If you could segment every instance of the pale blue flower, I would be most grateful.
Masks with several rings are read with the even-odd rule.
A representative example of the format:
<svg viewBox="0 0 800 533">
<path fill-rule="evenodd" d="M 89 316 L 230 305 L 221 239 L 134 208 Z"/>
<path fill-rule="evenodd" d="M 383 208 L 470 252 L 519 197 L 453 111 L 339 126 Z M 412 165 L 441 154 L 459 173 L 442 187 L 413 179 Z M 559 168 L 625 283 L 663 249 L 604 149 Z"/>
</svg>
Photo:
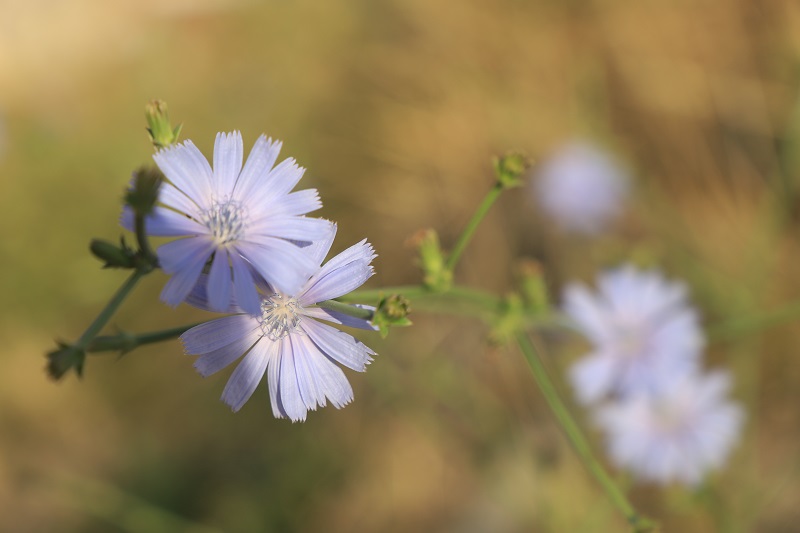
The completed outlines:
<svg viewBox="0 0 800 533">
<path fill-rule="evenodd" d="M 171 276 L 161 294 L 161 299 L 173 307 L 185 300 L 197 282 L 206 263 L 213 256 L 207 281 L 208 307 L 219 312 L 226 309 L 234 295 L 240 306 L 251 313 L 258 313 L 261 305 L 254 280 L 254 273 L 284 293 L 296 293 L 317 266 L 301 246 L 326 237 L 329 227 L 328 221 L 302 216 L 321 207 L 317 192 L 312 189 L 291 192 L 305 172 L 290 157 L 273 168 L 282 144 L 260 136 L 243 167 L 243 142 L 239 132 L 217 134 L 212 167 L 191 141 L 163 149 L 154 155 L 154 160 L 168 180 L 159 191 L 159 205 L 146 222 L 146 231 L 152 236 L 185 237 L 160 246 L 157 251 L 161 268 Z M 133 216 L 127 208 L 122 217 L 122 224 L 132 230 Z"/>
<path fill-rule="evenodd" d="M 609 394 L 624 394 L 641 389 L 654 390 L 685 374 L 696 371 L 705 342 L 697 313 L 686 301 L 687 292 L 684 284 L 665 280 L 660 273 L 653 271 L 640 271 L 633 267 L 627 266 L 601 275 L 598 282 L 599 291 L 595 294 L 582 284 L 571 284 L 565 290 L 564 311 L 573 322 L 575 328 L 587 338 L 592 345 L 592 352 L 578 360 L 570 369 L 569 376 L 577 396 L 583 403 L 591 403 Z"/>
<path fill-rule="evenodd" d="M 244 354 L 223 391 L 222 400 L 236 412 L 247 402 L 266 372 L 273 412 L 276 417 L 287 417 L 295 421 L 305 420 L 307 411 L 324 406 L 328 400 L 338 409 L 353 400 L 353 391 L 344 373 L 334 362 L 360 372 L 365 370 L 374 352 L 354 337 L 320 321 L 325 321 L 363 329 L 375 329 L 369 322 L 316 306 L 320 302 L 342 296 L 361 286 L 374 272 L 370 264 L 375 255 L 371 245 L 363 241 L 338 254 L 323 266 L 319 266 L 330 249 L 335 231 L 331 231 L 328 238 L 309 247 L 309 255 L 318 267 L 296 293 L 284 293 L 261 283 L 260 312 L 255 316 L 244 313 L 233 303 L 229 310 L 240 313 L 208 322 L 191 329 L 181 336 L 187 355 L 199 355 L 194 366 L 202 376 L 208 376 L 230 365 Z M 200 284 L 186 302 L 206 309 L 205 291 Z"/>
<path fill-rule="evenodd" d="M 539 166 L 533 184 L 535 198 L 542 210 L 560 226 L 565 230 L 583 234 L 593 234 L 602 231 L 622 210 L 630 188 L 630 180 L 626 171 L 606 152 L 586 142 L 580 141 L 566 144 Z"/>
<path fill-rule="evenodd" d="M 717 372 L 709 375 L 687 374 L 656 394 L 640 391 L 598 409 L 595 420 L 605 433 L 611 459 L 619 467 L 630 470 L 638 479 L 664 484 L 675 482 L 692 486 L 699 484 L 708 472 L 720 468 L 725 462 L 740 433 L 744 418 L 742 408 L 726 399 L 731 380 L 727 373 Z"/>
</svg>

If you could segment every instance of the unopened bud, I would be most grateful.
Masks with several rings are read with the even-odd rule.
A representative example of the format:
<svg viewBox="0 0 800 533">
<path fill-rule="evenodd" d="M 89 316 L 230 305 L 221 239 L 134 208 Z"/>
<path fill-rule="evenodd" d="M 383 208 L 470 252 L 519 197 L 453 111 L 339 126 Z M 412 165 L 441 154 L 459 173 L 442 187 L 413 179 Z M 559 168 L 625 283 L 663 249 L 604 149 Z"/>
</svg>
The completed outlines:
<svg viewBox="0 0 800 533">
<path fill-rule="evenodd" d="M 447 268 L 444 253 L 441 248 L 437 233 L 431 229 L 419 231 L 412 239 L 412 244 L 417 248 L 419 255 L 419 265 L 423 272 L 423 282 L 424 286 L 432 291 L 440 292 L 448 290 L 452 284 L 452 272 Z"/>
<path fill-rule="evenodd" d="M 549 308 L 549 298 L 547 288 L 542 269 L 541 264 L 537 261 L 530 259 L 524 259 L 518 263 L 516 268 L 520 281 L 520 290 L 525 302 L 526 308 L 535 314 L 542 314 L 547 312 Z"/>
<path fill-rule="evenodd" d="M 163 175 L 157 168 L 151 167 L 143 167 L 134 173 L 132 186 L 127 192 L 125 198 L 125 202 L 138 214 L 146 215 L 152 212 L 158 199 L 158 194 L 160 186 L 164 179 Z"/>
<path fill-rule="evenodd" d="M 79 377 L 82 377 L 83 368 L 86 356 L 85 351 L 73 346 L 58 341 L 59 348 L 47 354 L 48 361 L 47 368 L 47 372 L 50 377 L 57 380 L 61 378 L 68 372 L 73 369 Z"/>
<path fill-rule="evenodd" d="M 392 295 L 381 300 L 376 309 L 372 320 L 372 324 L 377 327 L 380 334 L 385 338 L 388 334 L 390 327 L 406 327 L 413 324 L 408 318 L 410 311 L 410 302 L 404 297 L 400 295 Z"/>
<path fill-rule="evenodd" d="M 521 182 L 520 178 L 530 166 L 529 160 L 523 155 L 519 153 L 510 153 L 501 157 L 495 158 L 493 164 L 498 183 L 504 188 L 509 188 L 519 186 Z"/>
<path fill-rule="evenodd" d="M 147 128 L 153 145 L 158 149 L 167 147 L 177 142 L 182 127 L 182 123 L 173 128 L 170 123 L 166 103 L 160 100 L 152 100 L 145 106 L 145 113 L 148 126 Z"/>
<path fill-rule="evenodd" d="M 90 252 L 105 263 L 103 268 L 135 268 L 135 252 L 127 246 L 122 237 L 120 241 L 120 246 L 115 245 L 107 241 L 99 239 L 93 239 L 90 243 Z"/>
</svg>

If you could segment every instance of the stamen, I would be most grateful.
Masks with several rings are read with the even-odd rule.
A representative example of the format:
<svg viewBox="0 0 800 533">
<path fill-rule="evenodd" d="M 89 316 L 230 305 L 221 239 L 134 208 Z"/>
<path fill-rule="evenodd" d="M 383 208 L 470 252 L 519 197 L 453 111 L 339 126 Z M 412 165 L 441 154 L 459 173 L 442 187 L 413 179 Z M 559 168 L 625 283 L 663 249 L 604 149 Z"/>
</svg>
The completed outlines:
<svg viewBox="0 0 800 533">
<path fill-rule="evenodd" d="M 263 300 L 261 306 L 262 315 L 259 321 L 262 332 L 270 339 L 274 341 L 281 339 L 294 332 L 301 332 L 299 325 L 302 319 L 298 312 L 300 308 L 296 298 L 289 298 L 277 293 L 267 299 Z"/>
<path fill-rule="evenodd" d="M 244 236 L 244 231 L 246 226 L 247 214 L 245 208 L 240 203 L 225 197 L 222 201 L 215 202 L 212 206 L 202 214 L 201 221 L 211 232 L 211 234 L 217 243 L 221 245 L 238 240 Z"/>
</svg>

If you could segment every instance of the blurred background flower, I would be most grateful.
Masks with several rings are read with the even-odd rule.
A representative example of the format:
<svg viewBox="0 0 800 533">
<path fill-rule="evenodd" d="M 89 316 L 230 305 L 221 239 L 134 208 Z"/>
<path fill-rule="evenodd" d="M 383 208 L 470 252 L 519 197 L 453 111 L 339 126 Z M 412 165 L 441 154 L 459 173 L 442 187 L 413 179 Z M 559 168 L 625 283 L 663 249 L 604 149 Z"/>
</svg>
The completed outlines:
<svg viewBox="0 0 800 533">
<path fill-rule="evenodd" d="M 0 98 L 8 146 L 0 162 L 0 239 L 3 353 L 0 381 L 0 529 L 11 531 L 409 531 L 620 531 L 625 527 L 561 437 L 521 358 L 485 348 L 486 329 L 469 319 L 414 315 L 414 327 L 394 331 L 385 342 L 357 334 L 382 356 L 353 384 L 358 401 L 343 410 L 322 410 L 301 426 L 272 418 L 267 390 L 259 390 L 236 416 L 217 397 L 229 375 L 200 379 L 176 342 L 114 357 L 90 358 L 84 378 L 55 384 L 44 379 L 44 356 L 55 338 L 74 338 L 124 278 L 124 272 L 104 271 L 86 250 L 90 237 L 118 242 L 119 201 L 134 169 L 152 158 L 141 109 L 154 96 L 168 101 L 172 118 L 206 155 L 212 153 L 214 133 L 239 129 L 248 140 L 262 133 L 284 140 L 284 148 L 307 168 L 303 186 L 319 189 L 324 205 L 318 214 L 340 224 L 335 253 L 366 236 L 380 252 L 369 288 L 418 280 L 406 239 L 420 228 L 433 227 L 448 248 L 492 181 L 491 156 L 514 148 L 541 160 L 565 139 L 590 138 L 624 156 L 635 185 L 611 232 L 588 239 L 564 239 L 530 208 L 524 189 L 506 194 L 488 215 L 459 265 L 458 281 L 501 293 L 512 288 L 512 258 L 529 255 L 539 261 L 554 295 L 566 280 L 591 280 L 602 267 L 628 262 L 659 267 L 671 278 L 685 279 L 708 325 L 780 308 L 800 297 L 798 230 L 798 137 L 792 137 L 800 53 L 800 5 L 791 1 L 709 0 L 700 4 L 583 1 L 373 2 L 122 1 L 0 2 Z M 712 484 L 739 531 L 793 531 L 800 518 L 799 430 L 800 324 L 791 323 L 762 332 L 710 331 L 709 366 L 729 368 L 749 421 L 746 434 Z M 166 276 L 150 275 L 111 323 L 138 332 L 202 320 L 207 315 L 184 306 L 174 310 L 156 303 Z M 645 514 L 660 517 L 665 531 L 704 532 L 715 528 L 715 515 L 689 495 L 643 489 L 631 495 Z M 560 376 L 586 344 L 561 339 L 552 374 Z"/>
<path fill-rule="evenodd" d="M 542 162 L 533 181 L 533 194 L 541 209 L 558 225 L 568 231 L 590 235 L 602 232 L 622 212 L 630 187 L 629 178 L 625 170 L 615 161 L 611 155 L 585 141 L 574 141 L 564 145 Z"/>
</svg>

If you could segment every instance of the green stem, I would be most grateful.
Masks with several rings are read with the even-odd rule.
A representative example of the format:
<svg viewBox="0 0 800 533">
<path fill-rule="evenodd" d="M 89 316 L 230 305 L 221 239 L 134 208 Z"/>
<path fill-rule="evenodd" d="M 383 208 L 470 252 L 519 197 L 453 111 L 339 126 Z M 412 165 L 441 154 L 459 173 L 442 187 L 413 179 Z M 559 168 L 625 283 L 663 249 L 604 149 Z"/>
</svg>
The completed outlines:
<svg viewBox="0 0 800 533">
<path fill-rule="evenodd" d="M 318 307 L 325 308 L 334 311 L 356 318 L 371 320 L 375 313 L 369 309 L 364 309 L 345 303 L 333 300 L 327 300 L 317 304 Z"/>
<path fill-rule="evenodd" d="M 518 344 L 532 371 L 535 379 L 551 410 L 578 455 L 586 467 L 600 484 L 616 507 L 622 512 L 628 522 L 637 532 L 650 530 L 654 524 L 640 516 L 624 494 L 595 457 L 587 440 L 574 420 L 549 377 L 533 345 L 524 332 L 518 332 L 517 337 Z"/>
<path fill-rule="evenodd" d="M 120 351 L 124 353 L 143 345 L 155 343 L 173 339 L 181 335 L 190 329 L 203 323 L 196 323 L 158 331 L 141 334 L 134 334 L 123 332 L 116 335 L 95 337 L 86 348 L 86 352 Z"/>
<path fill-rule="evenodd" d="M 727 340 L 743 335 L 764 329 L 780 325 L 793 320 L 800 318 L 800 302 L 795 302 L 780 309 L 749 317 L 735 319 L 715 325 L 709 328 L 708 333 L 709 339 L 713 341 Z"/>
<path fill-rule="evenodd" d="M 498 181 L 491 190 L 487 194 L 467 224 L 448 257 L 446 264 L 446 268 L 452 272 L 457 264 L 462 254 L 472 237 L 478 226 L 501 193 L 506 188 Z"/>
<path fill-rule="evenodd" d="M 483 306 L 489 309 L 495 309 L 500 303 L 499 299 L 490 293 L 461 286 L 454 286 L 444 291 L 433 291 L 421 285 L 406 285 L 367 290 L 357 290 L 338 298 L 339 301 L 350 302 L 378 301 L 386 295 L 399 294 L 412 300 L 421 299 L 432 299 L 444 297 L 448 297 Z"/>
<path fill-rule="evenodd" d="M 147 273 L 137 268 L 117 291 L 105 307 L 81 336 L 75 344 L 75 348 L 82 350 L 86 349 L 95 337 L 102 329 L 139 280 L 142 277 Z"/>
</svg>

